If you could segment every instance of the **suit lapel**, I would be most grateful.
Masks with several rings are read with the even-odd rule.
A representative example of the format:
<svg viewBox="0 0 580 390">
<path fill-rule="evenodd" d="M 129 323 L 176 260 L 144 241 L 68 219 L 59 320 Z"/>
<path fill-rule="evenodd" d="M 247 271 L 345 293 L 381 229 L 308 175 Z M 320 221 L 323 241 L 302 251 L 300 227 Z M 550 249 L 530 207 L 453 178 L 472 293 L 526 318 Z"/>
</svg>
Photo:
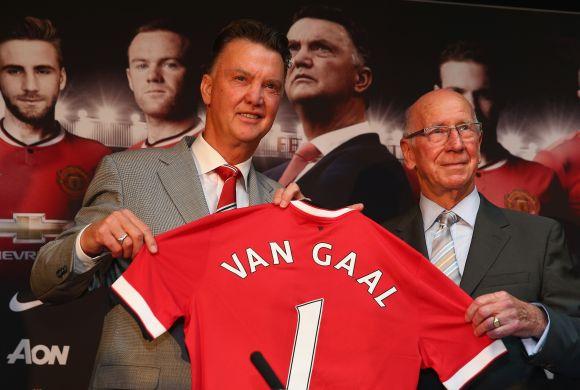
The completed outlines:
<svg viewBox="0 0 580 390">
<path fill-rule="evenodd" d="M 400 218 L 399 223 L 393 228 L 396 234 L 402 239 L 415 249 L 421 253 L 424 257 L 428 258 L 424 232 L 422 216 L 419 207 L 417 206 L 412 208 Z"/>
<path fill-rule="evenodd" d="M 380 145 L 380 139 L 377 133 L 366 133 L 357 136 L 340 145 L 333 150 L 321 159 L 306 173 L 296 182 L 300 185 L 304 185 L 309 186 L 312 181 L 316 182 L 322 173 L 336 158 L 349 149 L 360 148 L 376 144 Z"/>
<path fill-rule="evenodd" d="M 248 176 L 248 187 L 249 205 L 252 206 L 270 202 L 272 201 L 274 192 L 274 188 L 270 185 L 264 177 L 259 175 L 258 174 L 252 164 Z"/>
<path fill-rule="evenodd" d="M 476 220 L 472 239 L 460 285 L 463 290 L 471 296 L 476 288 L 487 272 L 496 260 L 510 238 L 509 229 L 509 223 L 498 208 L 492 205 L 480 194 L 481 201 Z"/>
<path fill-rule="evenodd" d="M 195 138 L 187 137 L 173 149 L 174 153 L 167 155 L 163 155 L 160 159 L 162 164 L 158 171 L 158 175 L 164 187 L 183 219 L 185 224 L 208 215 L 209 211 L 201 183 L 191 152 L 190 146 Z"/>
</svg>

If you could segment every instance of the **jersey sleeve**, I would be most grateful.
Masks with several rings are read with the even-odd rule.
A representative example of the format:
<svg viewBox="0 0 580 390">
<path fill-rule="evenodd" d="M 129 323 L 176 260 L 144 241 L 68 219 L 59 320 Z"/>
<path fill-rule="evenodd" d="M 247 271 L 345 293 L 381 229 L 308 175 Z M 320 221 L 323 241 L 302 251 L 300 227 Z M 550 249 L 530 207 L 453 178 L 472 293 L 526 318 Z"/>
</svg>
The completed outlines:
<svg viewBox="0 0 580 390">
<path fill-rule="evenodd" d="M 152 338 L 156 338 L 168 330 L 177 319 L 186 315 L 189 311 L 188 306 L 204 273 L 208 242 L 208 233 L 202 220 L 198 222 L 178 228 L 157 237 L 158 252 L 154 255 L 144 246 L 124 273 L 112 284 L 112 289 L 137 316 Z"/>
<path fill-rule="evenodd" d="M 465 322 L 465 313 L 472 301 L 470 297 L 439 270 L 425 259 L 419 265 L 416 280 L 415 292 L 418 305 L 420 324 L 419 346 L 422 359 L 422 368 L 432 368 L 437 372 L 442 383 L 449 389 L 457 389 L 462 387 L 477 375 L 495 359 L 507 351 L 501 340 L 493 340 L 486 335 L 479 337 L 475 336 L 471 323 Z"/>
</svg>

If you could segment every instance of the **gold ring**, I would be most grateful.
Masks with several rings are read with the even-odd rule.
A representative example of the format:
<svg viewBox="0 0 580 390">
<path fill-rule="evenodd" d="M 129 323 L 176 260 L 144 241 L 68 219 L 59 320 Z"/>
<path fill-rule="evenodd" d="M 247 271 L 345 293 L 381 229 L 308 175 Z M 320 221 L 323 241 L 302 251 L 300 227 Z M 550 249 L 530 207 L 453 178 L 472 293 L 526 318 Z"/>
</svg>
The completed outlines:
<svg viewBox="0 0 580 390">
<path fill-rule="evenodd" d="M 129 236 L 127 235 L 129 234 L 126 233 L 122 234 L 118 239 L 117 237 L 117 241 L 121 244 L 122 244 L 124 240 Z"/>
<path fill-rule="evenodd" d="M 499 318 L 494 316 L 493 319 L 493 324 L 494 328 L 499 328 L 501 326 L 501 322 L 500 322 Z"/>
</svg>

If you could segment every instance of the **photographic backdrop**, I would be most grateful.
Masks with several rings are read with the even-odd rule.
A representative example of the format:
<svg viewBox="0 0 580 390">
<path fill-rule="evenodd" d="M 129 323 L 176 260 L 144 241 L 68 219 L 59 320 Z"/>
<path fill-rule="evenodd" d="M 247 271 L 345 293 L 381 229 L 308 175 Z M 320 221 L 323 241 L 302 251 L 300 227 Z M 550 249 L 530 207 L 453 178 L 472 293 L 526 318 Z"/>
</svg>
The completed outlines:
<svg viewBox="0 0 580 390">
<path fill-rule="evenodd" d="M 371 44 L 371 66 L 374 77 L 370 95 L 369 115 L 372 126 L 394 155 L 401 159 L 399 146 L 404 110 L 422 94 L 432 89 L 438 81 L 438 56 L 448 43 L 460 40 L 476 40 L 492 48 L 491 54 L 498 65 L 497 81 L 505 104 L 499 121 L 498 140 L 513 154 L 531 160 L 537 152 L 580 129 L 579 66 L 580 47 L 579 30 L 580 14 L 571 12 L 466 5 L 449 3 L 410 1 L 359 2 L 327 2 L 347 10 L 368 30 Z M 244 17 L 262 20 L 285 32 L 291 24 L 291 16 L 304 2 L 255 1 L 219 4 L 215 2 L 204 5 L 203 10 L 191 11 L 193 2 L 185 8 L 167 3 L 150 6 L 120 4 L 110 7 L 93 2 L 62 6 L 50 4 L 40 7 L 24 4 L 10 11 L 3 11 L 2 19 L 9 19 L 29 15 L 52 20 L 61 33 L 68 84 L 57 105 L 57 118 L 67 130 L 83 137 L 95 139 L 115 150 L 121 150 L 145 138 L 146 125 L 128 87 L 125 72 L 127 61 L 126 50 L 135 28 L 144 22 L 163 17 L 181 18 L 190 25 L 200 80 L 202 67 L 208 56 L 212 41 L 219 29 L 232 20 Z M 9 302 L 17 291 L 26 288 L 33 259 L 14 256 L 0 248 L 0 311 L 10 331 L 3 331 L 0 347 L 0 388 L 48 389 L 87 388 L 103 316 L 106 310 L 106 291 L 97 291 L 75 302 L 63 305 L 42 305 L 16 312 L 9 308 Z M 262 171 L 289 157 L 303 139 L 302 131 L 291 106 L 284 101 L 272 130 L 263 140 L 256 154 L 255 163 Z M 9 220 L 1 220 L 0 238 L 16 239 Z M 197 109 L 203 119 L 202 104 Z M 0 118 L 4 108 L 0 101 Z"/>
</svg>

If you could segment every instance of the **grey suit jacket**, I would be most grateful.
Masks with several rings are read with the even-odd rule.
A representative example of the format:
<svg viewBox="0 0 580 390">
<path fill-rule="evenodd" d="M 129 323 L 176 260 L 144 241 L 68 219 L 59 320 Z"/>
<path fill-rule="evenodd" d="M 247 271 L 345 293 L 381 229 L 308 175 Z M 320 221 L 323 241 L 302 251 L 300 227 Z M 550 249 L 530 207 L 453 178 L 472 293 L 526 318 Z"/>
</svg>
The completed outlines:
<svg viewBox="0 0 580 390">
<path fill-rule="evenodd" d="M 561 227 L 553 220 L 498 208 L 490 203 L 480 194 L 481 202 L 476 219 L 473 236 L 460 286 L 466 292 L 473 297 L 503 290 L 524 301 L 542 303 L 547 309 L 551 323 L 544 347 L 533 358 L 528 357 L 520 340 L 513 337 L 503 339 L 509 352 L 472 384 L 472 388 L 507 388 L 512 386 L 541 387 L 546 385 L 542 368 L 567 376 L 580 377 L 580 277 L 566 247 Z M 383 225 L 428 258 L 421 212 L 418 205 L 402 216 L 387 222 Z M 433 372 L 422 372 L 419 388 L 437 388 L 438 381 Z"/>
<path fill-rule="evenodd" d="M 104 217 L 116 210 L 124 208 L 129 209 L 149 227 L 155 235 L 204 217 L 209 213 L 201 184 L 190 150 L 193 138 L 188 137 L 171 149 L 151 149 L 116 153 L 103 159 L 86 193 L 83 207 L 76 216 L 75 225 L 40 250 L 31 274 L 31 287 L 40 299 L 55 302 L 72 299 L 99 285 L 110 285 L 130 263 L 124 259 L 114 259 L 106 255 L 102 256 L 94 268 L 82 274 L 75 274 L 73 268 L 73 253 L 75 240 L 80 230 L 88 224 Z M 171 331 L 151 342 L 145 339 L 136 321 L 121 305 L 116 304 L 106 316 L 92 379 L 92 388 L 179 389 L 190 388 L 190 367 L 183 339 L 183 329 L 178 323 Z M 248 179 L 249 204 L 254 205 L 269 202 L 279 184 L 258 173 L 251 167 Z"/>
</svg>

